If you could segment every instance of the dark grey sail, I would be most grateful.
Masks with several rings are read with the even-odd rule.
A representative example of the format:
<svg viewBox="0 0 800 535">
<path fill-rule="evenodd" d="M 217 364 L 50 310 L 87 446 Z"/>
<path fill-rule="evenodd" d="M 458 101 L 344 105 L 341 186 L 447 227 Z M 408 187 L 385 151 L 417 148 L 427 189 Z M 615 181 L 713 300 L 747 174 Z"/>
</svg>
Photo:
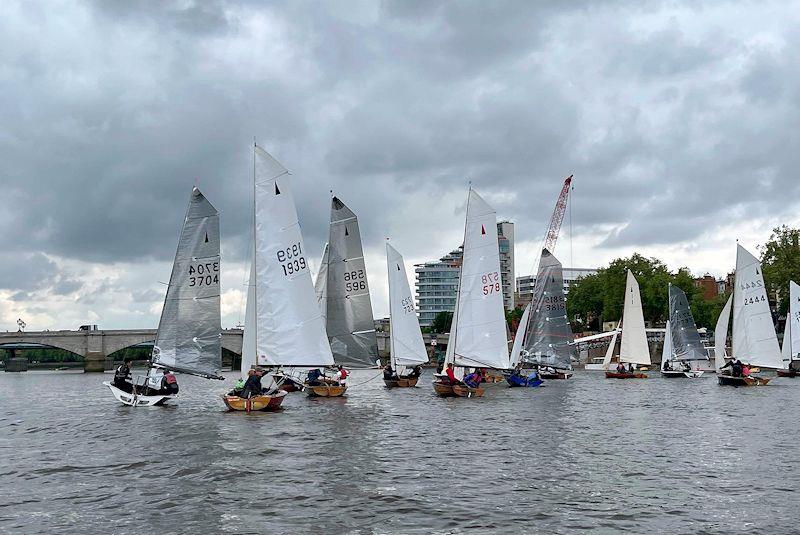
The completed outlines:
<svg viewBox="0 0 800 535">
<path fill-rule="evenodd" d="M 673 347 L 673 360 L 680 361 L 706 360 L 708 356 L 700 337 L 685 293 L 679 287 L 669 284 L 669 291 L 670 328 Z"/>
<path fill-rule="evenodd" d="M 524 347 L 527 356 L 523 356 L 522 361 L 530 363 L 537 363 L 544 366 L 551 366 L 558 369 L 571 369 L 571 360 L 577 357 L 574 345 L 570 345 L 574 338 L 566 315 L 566 303 L 563 291 L 563 278 L 562 265 L 547 249 L 543 249 L 536 280 Z"/>
<path fill-rule="evenodd" d="M 156 366 L 187 373 L 209 377 L 222 378 L 219 374 L 221 366 L 220 285 L 220 244 L 218 212 L 195 186 L 192 192 L 178 246 L 159 324 L 151 361 Z"/>
<path fill-rule="evenodd" d="M 327 332 L 335 363 L 344 365 L 359 367 L 374 366 L 378 357 L 377 342 L 362 245 L 357 217 L 349 208 L 337 198 L 333 197 L 332 201 L 327 269 L 326 304 L 325 310 Z"/>
</svg>

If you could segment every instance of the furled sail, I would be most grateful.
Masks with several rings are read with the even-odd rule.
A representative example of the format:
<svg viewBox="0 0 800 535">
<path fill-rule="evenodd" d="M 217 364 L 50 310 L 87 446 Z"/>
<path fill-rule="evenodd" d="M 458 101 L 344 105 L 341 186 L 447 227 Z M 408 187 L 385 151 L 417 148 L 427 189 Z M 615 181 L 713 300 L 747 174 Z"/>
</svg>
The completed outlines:
<svg viewBox="0 0 800 535">
<path fill-rule="evenodd" d="M 526 335 L 525 348 L 528 356 L 523 358 L 543 366 L 551 366 L 558 369 L 571 369 L 571 363 L 573 359 L 577 360 L 576 347 L 570 344 L 574 338 L 566 315 L 566 303 L 563 291 L 563 279 L 562 264 L 546 249 L 542 249 L 532 304 L 532 310 Z"/>
<path fill-rule="evenodd" d="M 669 284 L 669 304 L 671 337 L 673 346 L 673 360 L 680 361 L 686 361 L 707 360 L 707 354 L 699 334 L 685 293 L 679 287 Z"/>
<path fill-rule="evenodd" d="M 800 287 L 794 281 L 790 281 L 789 285 L 790 289 L 790 304 L 785 326 L 782 349 L 782 359 L 785 367 L 789 367 L 792 361 L 800 360 Z"/>
<path fill-rule="evenodd" d="M 393 369 L 400 375 L 403 367 L 420 365 L 428 362 L 428 358 L 407 277 L 403 258 L 398 251 L 386 242 L 389 296 L 390 322 L 390 356 Z"/>
<path fill-rule="evenodd" d="M 715 344 L 714 348 L 715 360 L 715 368 L 718 370 L 725 365 L 726 356 L 726 346 L 731 309 L 733 300 L 732 294 L 728 299 L 719 316 L 716 324 L 714 334 Z"/>
<path fill-rule="evenodd" d="M 315 366 L 334 364 L 326 335 L 324 322 L 317 303 L 291 187 L 289 172 L 267 152 L 255 146 L 255 169 L 256 253 L 255 257 L 256 341 L 258 365 Z"/>
<path fill-rule="evenodd" d="M 766 292 L 759 261 L 740 245 L 737 245 L 737 254 L 735 284 L 733 306 L 733 356 L 745 363 L 766 368 L 782 368 L 783 364 Z"/>
<path fill-rule="evenodd" d="M 375 365 L 378 358 L 377 342 L 362 245 L 358 221 L 356 216 L 337 196 L 332 198 L 327 269 L 327 299 L 326 314 L 327 332 L 335 362 L 342 365 L 366 367 Z"/>
<path fill-rule="evenodd" d="M 220 269 L 219 215 L 217 211 L 195 186 L 192 192 L 180 237 L 152 355 L 152 363 L 156 366 L 207 377 L 220 378 L 221 360 L 220 291 L 219 277 Z"/>
<path fill-rule="evenodd" d="M 329 248 L 328 243 L 326 243 L 324 249 L 321 262 L 319 268 L 315 282 L 315 291 L 318 304 L 322 313 L 323 319 L 326 320 L 327 312 L 327 275 L 328 253 Z"/>
<path fill-rule="evenodd" d="M 665 364 L 672 360 L 673 360 L 673 349 L 671 329 L 670 321 L 668 320 L 666 323 L 664 343 L 662 349 L 662 354 L 661 365 L 662 369 L 665 369 Z"/>
<path fill-rule="evenodd" d="M 529 322 L 530 312 L 532 303 L 529 303 L 526 307 L 519 323 L 513 342 L 510 358 L 510 367 L 514 368 L 521 362 L 522 358 L 523 342 L 525 338 Z"/>
<path fill-rule="evenodd" d="M 650 366 L 651 362 L 647 341 L 639 286 L 632 272 L 628 269 L 627 276 L 623 317 L 622 337 L 620 351 L 620 361 L 625 362 Z"/>
<path fill-rule="evenodd" d="M 456 325 L 455 341 L 451 338 L 450 343 L 454 343 L 454 359 L 456 365 L 468 367 L 487 367 L 506 370 L 510 366 L 504 309 L 495 211 L 474 190 L 470 189 L 467 208 L 463 256 L 459 280 L 457 313 L 453 320 Z"/>
</svg>

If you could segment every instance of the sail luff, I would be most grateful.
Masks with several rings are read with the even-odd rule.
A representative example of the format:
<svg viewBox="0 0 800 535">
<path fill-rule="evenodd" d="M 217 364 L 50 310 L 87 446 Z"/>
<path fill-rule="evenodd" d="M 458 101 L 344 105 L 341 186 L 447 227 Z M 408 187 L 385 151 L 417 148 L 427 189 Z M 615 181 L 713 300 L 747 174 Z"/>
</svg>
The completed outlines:
<svg viewBox="0 0 800 535">
<path fill-rule="evenodd" d="M 647 342 L 639 285 L 631 271 L 628 269 L 627 276 L 624 307 L 623 313 L 622 336 L 620 351 L 620 361 L 637 364 L 647 365 L 651 364 L 649 349 Z"/>
</svg>

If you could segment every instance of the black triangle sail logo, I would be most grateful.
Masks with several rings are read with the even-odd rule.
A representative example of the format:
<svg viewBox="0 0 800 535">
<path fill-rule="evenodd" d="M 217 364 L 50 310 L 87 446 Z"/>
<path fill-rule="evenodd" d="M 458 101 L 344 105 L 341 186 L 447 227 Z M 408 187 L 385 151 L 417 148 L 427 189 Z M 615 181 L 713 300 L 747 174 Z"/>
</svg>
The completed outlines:
<svg viewBox="0 0 800 535">
<path fill-rule="evenodd" d="M 209 239 L 207 231 L 206 230 L 205 237 L 205 243 L 208 243 L 209 241 Z"/>
<path fill-rule="evenodd" d="M 349 236 L 349 232 L 346 226 L 345 227 L 345 236 Z"/>
<path fill-rule="evenodd" d="M 281 193 L 278 186 L 277 181 L 275 184 L 275 195 L 280 195 Z"/>
</svg>

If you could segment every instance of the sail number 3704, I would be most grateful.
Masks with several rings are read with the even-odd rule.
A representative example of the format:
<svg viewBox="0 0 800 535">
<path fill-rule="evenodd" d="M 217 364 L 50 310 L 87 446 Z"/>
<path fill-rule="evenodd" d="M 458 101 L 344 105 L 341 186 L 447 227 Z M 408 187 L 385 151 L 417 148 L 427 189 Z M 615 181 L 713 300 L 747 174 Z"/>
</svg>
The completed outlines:
<svg viewBox="0 0 800 535">
<path fill-rule="evenodd" d="M 298 242 L 276 252 L 276 257 L 282 268 L 285 276 L 292 275 L 302 270 L 307 268 L 307 263 L 305 259 L 302 255 L 302 247 L 300 242 Z"/>
<path fill-rule="evenodd" d="M 202 286 L 210 286 L 213 284 L 219 284 L 219 262 L 200 262 L 202 263 L 189 264 L 188 274 L 189 276 L 189 287 Z"/>
<path fill-rule="evenodd" d="M 500 276 L 496 271 L 491 273 L 483 274 L 481 277 L 481 281 L 483 285 L 483 295 L 489 295 L 495 293 L 499 293 L 501 290 Z"/>
</svg>

